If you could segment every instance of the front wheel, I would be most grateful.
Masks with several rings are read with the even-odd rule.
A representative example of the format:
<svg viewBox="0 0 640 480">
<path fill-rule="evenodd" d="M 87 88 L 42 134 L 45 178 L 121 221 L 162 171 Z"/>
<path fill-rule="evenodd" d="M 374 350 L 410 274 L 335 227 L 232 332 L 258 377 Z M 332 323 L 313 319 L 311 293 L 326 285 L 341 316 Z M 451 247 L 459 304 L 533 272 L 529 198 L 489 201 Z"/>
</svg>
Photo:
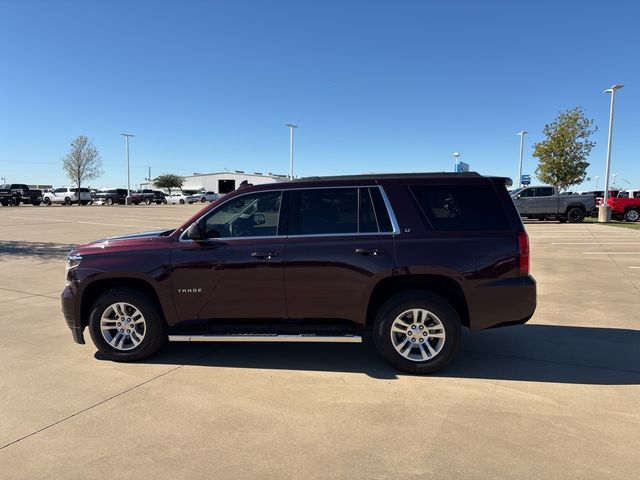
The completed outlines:
<svg viewBox="0 0 640 480">
<path fill-rule="evenodd" d="M 180 199 L 179 202 L 179 203 L 183 205 L 184 203 L 185 205 L 185 201 L 184 199 Z"/>
<path fill-rule="evenodd" d="M 628 210 L 627 210 L 624 215 L 624 219 L 627 221 L 631 222 L 635 222 L 639 220 L 640 216 L 640 211 L 637 209 L 633 208 Z"/>
<path fill-rule="evenodd" d="M 113 205 L 113 200 L 110 196 L 109 198 L 107 198 L 105 203 L 107 204 L 105 205 Z"/>
<path fill-rule="evenodd" d="M 150 205 L 152 202 L 153 201 L 149 198 L 146 198 L 144 201 L 146 205 Z"/>
<path fill-rule="evenodd" d="M 125 287 L 111 289 L 103 294 L 94 304 L 90 313 L 89 328 L 91 337 L 97 349 L 109 360 L 122 361 L 132 361 L 145 359 L 157 352 L 164 344 L 167 339 L 166 325 L 157 307 L 148 297 L 137 290 Z"/>
<path fill-rule="evenodd" d="M 70 198 L 69 197 L 65 197 L 64 201 L 64 205 L 71 205 L 71 203 L 72 203 Z"/>
<path fill-rule="evenodd" d="M 413 374 L 426 374 L 436 372 L 448 364 L 459 350 L 461 333 L 460 321 L 456 312 L 450 304 L 442 298 L 429 292 L 417 290 L 395 295 L 384 303 L 377 314 L 374 327 L 374 337 L 377 349 L 393 366 L 402 371 Z"/>
<path fill-rule="evenodd" d="M 47 197 L 44 200 L 45 205 L 50 206 L 51 206 L 51 199 Z"/>
<path fill-rule="evenodd" d="M 578 207 L 572 207 L 567 213 L 567 219 L 569 223 L 579 223 L 583 221 L 585 216 L 585 211 Z"/>
</svg>

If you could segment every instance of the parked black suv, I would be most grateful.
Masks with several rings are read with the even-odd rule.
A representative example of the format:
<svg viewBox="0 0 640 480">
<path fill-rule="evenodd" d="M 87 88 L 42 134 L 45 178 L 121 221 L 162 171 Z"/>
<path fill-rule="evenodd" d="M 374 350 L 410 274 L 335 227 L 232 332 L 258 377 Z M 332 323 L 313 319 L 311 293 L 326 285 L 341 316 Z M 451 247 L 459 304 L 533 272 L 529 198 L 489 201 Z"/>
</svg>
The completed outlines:
<svg viewBox="0 0 640 480">
<path fill-rule="evenodd" d="M 62 295 L 62 309 L 75 341 L 84 344 L 83 331 L 87 325 L 95 345 L 105 357 L 120 361 L 144 359 L 154 353 L 167 341 L 214 341 L 361 342 L 363 331 L 371 330 L 378 350 L 398 369 L 413 373 L 430 373 L 442 368 L 458 352 L 462 325 L 473 330 L 527 322 L 536 308 L 536 285 L 529 273 L 529 243 L 519 215 L 505 188 L 506 179 L 463 173 L 459 174 L 407 174 L 314 178 L 283 183 L 239 188 L 216 203 L 206 207 L 177 229 L 111 238 L 75 248 L 68 256 L 67 286 Z"/>
<path fill-rule="evenodd" d="M 140 189 L 131 192 L 131 199 L 133 204 L 138 204 L 143 203 L 149 205 L 152 203 L 160 204 L 167 203 L 166 196 L 165 194 L 159 191 L 155 191 L 150 189 Z"/>
<path fill-rule="evenodd" d="M 106 205 L 120 204 L 124 205 L 126 201 L 127 195 L 127 189 L 105 189 L 103 190 L 99 190 L 92 193 L 92 199 L 93 203 L 102 201 Z"/>
</svg>

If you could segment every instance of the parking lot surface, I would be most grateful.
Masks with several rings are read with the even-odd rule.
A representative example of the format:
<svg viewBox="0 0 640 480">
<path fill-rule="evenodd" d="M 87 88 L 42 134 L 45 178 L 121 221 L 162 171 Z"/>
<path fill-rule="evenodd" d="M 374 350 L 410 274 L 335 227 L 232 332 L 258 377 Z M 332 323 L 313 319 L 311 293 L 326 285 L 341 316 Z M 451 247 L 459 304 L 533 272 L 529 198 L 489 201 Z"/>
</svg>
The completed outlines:
<svg viewBox="0 0 640 480">
<path fill-rule="evenodd" d="M 538 282 L 538 310 L 528 325 L 464 334 L 461 353 L 450 367 L 434 376 L 419 377 L 399 374 L 377 355 L 372 344 L 174 344 L 144 363 L 120 364 L 101 360 L 90 341 L 82 346 L 74 344 L 60 311 L 59 295 L 64 285 L 64 256 L 73 245 L 112 235 L 177 226 L 201 206 L 170 205 L 130 207 L 0 207 L 0 477 L 13 479 L 66 478 L 116 479 L 361 478 L 638 478 L 640 431 L 640 232 L 595 224 L 529 223 L 533 273 Z"/>
</svg>

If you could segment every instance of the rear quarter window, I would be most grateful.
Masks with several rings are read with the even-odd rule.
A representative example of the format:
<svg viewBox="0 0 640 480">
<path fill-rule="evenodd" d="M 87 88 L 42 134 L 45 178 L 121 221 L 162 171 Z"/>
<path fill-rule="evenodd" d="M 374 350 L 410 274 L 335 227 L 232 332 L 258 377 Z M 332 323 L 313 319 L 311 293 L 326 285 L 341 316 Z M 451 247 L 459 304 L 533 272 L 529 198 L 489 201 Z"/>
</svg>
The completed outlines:
<svg viewBox="0 0 640 480">
<path fill-rule="evenodd" d="M 421 185 L 409 187 L 412 193 L 426 219 L 435 230 L 448 231 L 498 231 L 511 230 L 509 220 L 497 193 L 492 185 Z"/>
</svg>

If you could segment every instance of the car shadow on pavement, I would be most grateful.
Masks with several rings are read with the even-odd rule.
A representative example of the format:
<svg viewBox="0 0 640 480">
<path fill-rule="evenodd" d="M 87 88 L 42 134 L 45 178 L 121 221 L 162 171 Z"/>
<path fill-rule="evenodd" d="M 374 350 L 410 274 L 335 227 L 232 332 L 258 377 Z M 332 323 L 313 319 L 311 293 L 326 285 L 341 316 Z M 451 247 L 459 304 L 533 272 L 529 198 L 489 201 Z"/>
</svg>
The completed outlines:
<svg viewBox="0 0 640 480">
<path fill-rule="evenodd" d="M 434 376 L 440 377 L 603 385 L 640 384 L 640 331 L 625 329 L 530 324 L 475 332 L 464 331 L 461 351 L 453 363 Z M 144 363 L 180 365 L 185 364 L 212 367 L 363 373 L 373 378 L 394 379 L 403 374 L 386 363 L 376 352 L 372 339 L 366 338 L 364 344 L 224 343 L 174 343 Z M 97 352 L 96 359 L 104 358 Z"/>
<path fill-rule="evenodd" d="M 50 242 L 37 242 L 15 241 L 0 240 L 0 257 L 4 256 L 15 257 L 27 257 L 39 259 L 47 259 L 64 258 L 75 245 L 54 243 Z"/>
</svg>

